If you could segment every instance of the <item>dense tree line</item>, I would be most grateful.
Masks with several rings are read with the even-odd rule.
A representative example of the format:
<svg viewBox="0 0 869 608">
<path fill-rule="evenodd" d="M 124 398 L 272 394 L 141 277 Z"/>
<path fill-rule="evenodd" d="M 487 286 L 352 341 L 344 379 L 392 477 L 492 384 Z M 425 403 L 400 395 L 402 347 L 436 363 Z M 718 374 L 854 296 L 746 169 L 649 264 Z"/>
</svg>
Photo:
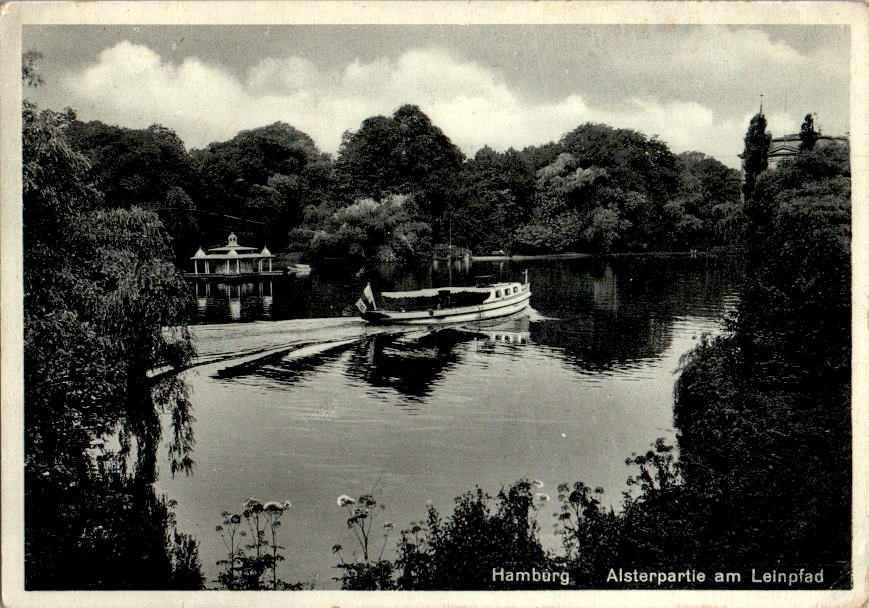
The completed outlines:
<svg viewBox="0 0 869 608">
<path fill-rule="evenodd" d="M 156 212 L 171 235 L 176 258 L 182 263 L 197 247 L 219 244 L 231 230 L 244 242 L 281 251 L 289 248 L 312 256 L 351 257 L 383 261 L 406 261 L 431 256 L 435 246 L 452 243 L 478 253 L 503 252 L 532 253 L 680 250 L 740 243 L 745 223 L 739 196 L 739 173 L 697 152 L 674 155 L 663 142 L 631 130 L 587 122 L 547 145 L 499 152 L 486 146 L 468 159 L 418 107 L 404 104 L 391 115 L 366 118 L 357 130 L 345 132 L 336 157 L 321 153 L 308 135 L 283 122 L 241 132 L 230 140 L 187 152 L 174 132 L 159 125 L 139 130 L 71 120 L 67 136 L 72 146 L 90 160 L 92 180 L 105 195 L 99 204 L 110 209 L 138 207 Z M 370 217 L 357 218 L 364 208 Z"/>
</svg>

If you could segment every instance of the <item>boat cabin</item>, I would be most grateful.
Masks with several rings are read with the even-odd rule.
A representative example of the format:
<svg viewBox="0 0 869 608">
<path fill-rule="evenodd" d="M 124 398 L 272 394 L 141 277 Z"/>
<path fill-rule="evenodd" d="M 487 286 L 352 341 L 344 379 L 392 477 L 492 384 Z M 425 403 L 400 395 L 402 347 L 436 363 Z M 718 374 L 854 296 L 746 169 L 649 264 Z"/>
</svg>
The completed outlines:
<svg viewBox="0 0 869 608">
<path fill-rule="evenodd" d="M 496 283 L 485 286 L 436 288 L 401 292 L 381 292 L 383 308 L 395 310 L 416 310 L 432 308 L 438 310 L 475 306 L 508 298 L 527 291 L 527 287 L 517 283 Z"/>
</svg>

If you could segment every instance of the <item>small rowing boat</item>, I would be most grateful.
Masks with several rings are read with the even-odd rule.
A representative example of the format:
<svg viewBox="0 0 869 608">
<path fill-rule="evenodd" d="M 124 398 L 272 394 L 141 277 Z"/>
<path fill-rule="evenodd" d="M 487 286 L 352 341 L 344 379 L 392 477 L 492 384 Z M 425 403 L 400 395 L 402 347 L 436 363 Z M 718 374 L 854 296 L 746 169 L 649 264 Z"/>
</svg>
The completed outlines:
<svg viewBox="0 0 869 608">
<path fill-rule="evenodd" d="M 377 305 L 370 284 L 366 285 L 362 296 L 355 304 L 363 319 L 374 324 L 427 325 L 477 321 L 511 315 L 530 307 L 531 291 L 526 272 L 525 282 L 500 282 L 472 287 L 447 287 L 409 291 L 381 293 L 381 307 Z"/>
</svg>

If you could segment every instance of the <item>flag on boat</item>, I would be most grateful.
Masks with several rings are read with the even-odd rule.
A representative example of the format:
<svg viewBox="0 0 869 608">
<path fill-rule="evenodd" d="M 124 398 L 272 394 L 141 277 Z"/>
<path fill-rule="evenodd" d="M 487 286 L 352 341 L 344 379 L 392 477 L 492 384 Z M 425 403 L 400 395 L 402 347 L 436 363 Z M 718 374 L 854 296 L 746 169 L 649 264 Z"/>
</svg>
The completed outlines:
<svg viewBox="0 0 869 608">
<path fill-rule="evenodd" d="M 365 288 L 364 288 L 362 297 L 354 304 L 360 312 L 363 313 L 370 307 L 376 310 L 376 304 L 375 304 L 373 291 L 371 288 L 370 283 L 367 283 Z"/>
</svg>

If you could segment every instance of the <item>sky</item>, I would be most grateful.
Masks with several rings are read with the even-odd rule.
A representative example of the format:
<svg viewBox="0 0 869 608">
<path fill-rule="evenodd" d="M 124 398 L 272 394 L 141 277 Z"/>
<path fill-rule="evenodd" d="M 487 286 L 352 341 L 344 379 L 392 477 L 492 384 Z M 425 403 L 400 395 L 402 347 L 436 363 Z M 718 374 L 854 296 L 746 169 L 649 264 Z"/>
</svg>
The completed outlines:
<svg viewBox="0 0 869 608">
<path fill-rule="evenodd" d="M 600 122 L 658 137 L 675 152 L 701 151 L 737 168 L 747 125 L 763 98 L 763 107 L 773 136 L 797 132 L 805 114 L 814 112 L 816 126 L 825 134 L 841 135 L 849 129 L 849 28 L 845 26 L 526 25 L 357 25 L 157 26 L 25 25 L 22 47 L 43 53 L 39 68 L 46 85 L 23 93 L 43 108 L 73 108 L 82 121 L 96 120 L 135 129 L 157 123 L 174 130 L 190 149 L 229 139 L 240 131 L 283 121 L 309 134 L 322 151 L 336 154 L 344 131 L 354 131 L 369 116 L 389 115 L 404 103 L 416 104 L 469 157 L 485 145 L 500 150 L 548 143 L 585 122 Z"/>
</svg>

